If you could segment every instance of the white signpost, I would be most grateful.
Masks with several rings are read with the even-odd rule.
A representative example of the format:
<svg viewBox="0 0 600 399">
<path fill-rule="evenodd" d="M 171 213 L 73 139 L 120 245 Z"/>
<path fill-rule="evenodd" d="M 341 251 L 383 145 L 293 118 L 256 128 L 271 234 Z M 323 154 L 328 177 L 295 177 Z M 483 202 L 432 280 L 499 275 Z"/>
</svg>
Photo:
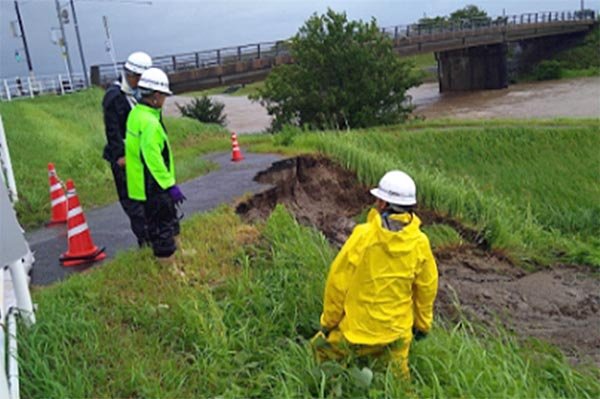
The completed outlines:
<svg viewBox="0 0 600 399">
<path fill-rule="evenodd" d="M 18 198 L 6 140 L 0 118 L 0 161 L 2 168 L 0 187 L 0 331 L 0 398 L 18 399 L 20 395 L 19 390 L 18 356 L 17 349 L 17 328 L 16 317 L 20 317 L 26 327 L 35 324 L 35 315 L 29 289 L 29 280 L 28 273 L 31 269 L 34 259 L 13 208 L 13 203 Z"/>
<path fill-rule="evenodd" d="M 18 197 L 16 185 L 12 168 L 8 146 L 3 125 L 2 117 L 0 115 L 0 170 L 2 177 L 2 181 L 6 183 L 8 187 L 9 193 L 9 198 L 13 203 L 18 201 Z"/>
</svg>

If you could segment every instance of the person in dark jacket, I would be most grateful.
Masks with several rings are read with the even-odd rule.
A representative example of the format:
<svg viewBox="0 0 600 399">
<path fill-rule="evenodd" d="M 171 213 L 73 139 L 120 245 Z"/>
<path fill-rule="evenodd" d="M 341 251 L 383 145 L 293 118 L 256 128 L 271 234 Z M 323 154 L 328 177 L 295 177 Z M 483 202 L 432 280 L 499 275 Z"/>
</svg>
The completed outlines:
<svg viewBox="0 0 600 399">
<path fill-rule="evenodd" d="M 108 87 L 102 102 L 107 143 L 104 149 L 103 158 L 109 162 L 113 175 L 120 203 L 123 209 L 129 218 L 132 230 L 140 247 L 148 242 L 143 203 L 129 198 L 127 191 L 125 168 L 126 163 L 124 142 L 126 134 L 126 121 L 131 110 L 137 103 L 134 93 L 141 75 L 146 70 L 152 66 L 152 60 L 148 54 L 141 52 L 134 52 L 128 58 L 124 66 L 124 71 L 121 81 L 117 81 Z"/>
</svg>

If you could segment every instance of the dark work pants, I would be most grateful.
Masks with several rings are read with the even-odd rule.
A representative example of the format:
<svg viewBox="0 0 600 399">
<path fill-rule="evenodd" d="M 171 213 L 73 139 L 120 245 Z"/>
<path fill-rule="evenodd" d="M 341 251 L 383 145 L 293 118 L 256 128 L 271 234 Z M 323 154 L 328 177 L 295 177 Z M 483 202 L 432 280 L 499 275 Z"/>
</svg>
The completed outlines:
<svg viewBox="0 0 600 399">
<path fill-rule="evenodd" d="M 148 235 L 155 257 L 169 257 L 176 251 L 175 236 L 179 231 L 179 224 L 176 215 L 175 204 L 167 191 L 149 194 L 145 203 L 145 214 L 147 222 Z"/>
<path fill-rule="evenodd" d="M 146 224 L 144 205 L 144 202 L 130 199 L 127 193 L 125 170 L 116 163 L 111 163 L 111 168 L 115 182 L 120 204 L 130 220 L 130 225 L 140 247 L 149 242 L 148 238 Z"/>
</svg>

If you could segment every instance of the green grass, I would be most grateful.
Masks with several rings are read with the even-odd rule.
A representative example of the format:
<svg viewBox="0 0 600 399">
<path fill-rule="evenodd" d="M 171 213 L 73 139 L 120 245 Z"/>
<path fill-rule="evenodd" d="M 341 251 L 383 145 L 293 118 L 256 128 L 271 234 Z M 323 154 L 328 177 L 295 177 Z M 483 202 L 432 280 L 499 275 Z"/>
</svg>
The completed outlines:
<svg viewBox="0 0 600 399">
<path fill-rule="evenodd" d="M 107 204 L 117 199 L 112 176 L 107 162 L 102 159 L 102 152 L 106 141 L 101 106 L 103 92 L 99 89 L 92 89 L 66 96 L 46 96 L 33 99 L 0 103 L 0 114 L 3 120 L 20 198 L 16 208 L 21 222 L 26 227 L 38 226 L 49 219 L 50 205 L 48 190 L 47 163 L 55 163 L 58 175 L 64 181 L 71 177 L 74 181 L 81 201 L 87 208 Z M 181 118 L 164 118 L 173 148 L 178 180 L 183 181 L 205 173 L 215 166 L 199 159 L 200 155 L 219 149 L 229 149 L 229 138 L 225 131 L 215 126 L 203 125 L 193 120 Z"/>
<path fill-rule="evenodd" d="M 415 69 L 423 71 L 423 81 L 432 82 L 437 80 L 437 70 L 435 70 L 437 62 L 435 58 L 434 53 L 425 53 L 407 57 L 402 57 L 415 63 Z"/>
<path fill-rule="evenodd" d="M 434 225 L 425 226 L 421 229 L 428 237 L 433 250 L 436 250 L 460 247 L 464 242 L 459 232 L 452 227 L 446 224 L 432 224 Z"/>
<path fill-rule="evenodd" d="M 572 368 L 555 349 L 519 343 L 514 337 L 500 329 L 487 330 L 463 321 L 458 323 L 440 320 L 427 339 L 414 344 L 410 357 L 412 382 L 397 380 L 384 364 L 374 360 L 348 360 L 347 366 L 335 363 L 316 364 L 307 341 L 317 329 L 326 272 L 335 252 L 320 233 L 297 224 L 283 208 L 278 208 L 260 229 L 242 224 L 228 207 L 196 217 L 183 224 L 183 248 L 197 251 L 192 255 L 178 254 L 177 269 L 158 265 L 148 250 L 127 252 L 92 272 L 74 276 L 65 282 L 34 292 L 34 301 L 39 304 L 37 324 L 19 336 L 22 397 L 151 397 L 174 398 L 217 397 L 229 398 L 248 397 L 288 398 L 365 397 L 377 398 L 426 397 L 509 397 L 594 398 L 600 394 L 599 374 L 596 368 Z M 366 389 L 355 376 L 355 369 L 366 365 L 374 371 L 373 383 Z"/>
<path fill-rule="evenodd" d="M 387 170 L 397 168 L 405 170 L 416 179 L 421 204 L 456 219 L 480 231 L 493 249 L 507 252 L 515 263 L 535 263 L 545 265 L 560 262 L 570 262 L 600 265 L 600 187 L 597 183 L 600 177 L 600 157 L 596 154 L 600 145 L 599 120 L 558 120 L 522 122 L 510 121 L 478 122 L 416 122 L 409 125 L 340 133 L 305 133 L 293 128 L 266 142 L 265 137 L 247 138 L 256 141 L 254 148 L 261 150 L 280 149 L 285 152 L 320 151 L 338 160 L 342 165 L 356 171 L 365 184 L 374 185 Z"/>
<path fill-rule="evenodd" d="M 189 97 L 209 96 L 213 95 L 224 94 L 228 94 L 234 96 L 247 96 L 255 94 L 258 94 L 258 90 L 264 86 L 264 81 L 260 81 L 242 85 L 244 86 L 230 93 L 226 93 L 230 86 L 240 86 L 237 84 L 231 85 L 221 86 L 214 88 L 198 91 L 183 93 L 182 95 Z"/>
</svg>

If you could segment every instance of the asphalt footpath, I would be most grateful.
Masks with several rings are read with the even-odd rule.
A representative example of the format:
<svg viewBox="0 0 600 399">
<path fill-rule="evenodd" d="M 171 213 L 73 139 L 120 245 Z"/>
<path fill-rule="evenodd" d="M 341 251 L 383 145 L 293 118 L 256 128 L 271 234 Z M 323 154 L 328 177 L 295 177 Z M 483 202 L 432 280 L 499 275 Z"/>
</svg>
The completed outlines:
<svg viewBox="0 0 600 399">
<path fill-rule="evenodd" d="M 128 218 L 117 201 L 109 206 L 84 211 L 94 244 L 99 247 L 105 247 L 106 260 L 92 264 L 72 267 L 64 267 L 59 264 L 59 256 L 67 250 L 67 232 L 66 225 L 47 227 L 26 233 L 26 238 L 35 256 L 35 261 L 31 276 L 33 285 L 48 285 L 66 278 L 71 274 L 83 271 L 93 267 L 99 267 L 108 260 L 114 257 L 117 252 L 137 247 L 136 239 L 131 231 Z M 247 193 L 255 194 L 269 188 L 270 186 L 257 183 L 253 179 L 258 172 L 266 169 L 274 162 L 281 159 L 279 155 L 243 153 L 245 158 L 242 162 L 231 162 L 231 153 L 215 153 L 202 158 L 218 164 L 220 169 L 179 185 L 187 198 L 182 207 L 185 219 L 196 213 L 210 210 L 224 203 L 230 203 Z"/>
</svg>

